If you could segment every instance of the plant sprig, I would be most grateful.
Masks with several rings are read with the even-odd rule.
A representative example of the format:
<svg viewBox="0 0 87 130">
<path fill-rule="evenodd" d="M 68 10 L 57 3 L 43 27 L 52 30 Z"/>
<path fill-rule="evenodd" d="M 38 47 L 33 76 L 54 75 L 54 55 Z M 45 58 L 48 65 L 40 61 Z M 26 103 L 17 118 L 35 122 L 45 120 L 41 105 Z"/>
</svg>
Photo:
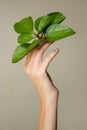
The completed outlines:
<svg viewBox="0 0 87 130">
<path fill-rule="evenodd" d="M 35 24 L 32 17 L 31 16 L 24 18 L 18 22 L 17 21 L 14 25 L 14 28 L 15 32 L 19 34 L 18 39 L 17 37 L 17 42 L 20 44 L 14 51 L 12 58 L 12 63 L 16 63 L 18 62 L 26 55 L 35 47 L 42 41 L 45 40 L 54 42 L 56 41 L 72 35 L 76 33 L 75 32 L 72 28 L 62 24 L 60 23 L 66 19 L 66 17 L 60 12 L 53 12 L 48 14 L 44 16 L 42 16 L 40 17 L 35 20 Z M 35 37 L 38 37 L 38 40 L 34 40 Z M 41 37 L 38 36 L 41 34 L 43 34 L 43 36 Z M 33 30 L 37 29 L 36 30 L 36 31 Z"/>
</svg>

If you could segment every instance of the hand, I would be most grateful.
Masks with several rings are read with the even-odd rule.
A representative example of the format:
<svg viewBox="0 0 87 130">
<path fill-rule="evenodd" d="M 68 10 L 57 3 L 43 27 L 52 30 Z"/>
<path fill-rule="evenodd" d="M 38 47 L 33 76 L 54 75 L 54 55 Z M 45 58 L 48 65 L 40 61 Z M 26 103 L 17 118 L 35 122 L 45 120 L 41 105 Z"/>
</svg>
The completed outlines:
<svg viewBox="0 0 87 130">
<path fill-rule="evenodd" d="M 34 84 L 38 91 L 41 97 L 41 98 L 48 97 L 48 98 L 50 97 L 54 97 L 59 95 L 59 91 L 58 90 L 54 84 L 48 72 L 47 73 L 47 69 L 49 65 L 49 64 L 52 60 L 59 52 L 59 48 L 56 49 L 49 54 L 44 60 L 43 62 L 43 55 L 44 53 L 51 44 L 52 46 L 52 42 L 42 41 L 44 42 L 42 42 L 30 52 L 29 53 L 26 58 L 25 64 L 24 65 L 24 69 L 25 71 L 28 75 Z"/>
</svg>

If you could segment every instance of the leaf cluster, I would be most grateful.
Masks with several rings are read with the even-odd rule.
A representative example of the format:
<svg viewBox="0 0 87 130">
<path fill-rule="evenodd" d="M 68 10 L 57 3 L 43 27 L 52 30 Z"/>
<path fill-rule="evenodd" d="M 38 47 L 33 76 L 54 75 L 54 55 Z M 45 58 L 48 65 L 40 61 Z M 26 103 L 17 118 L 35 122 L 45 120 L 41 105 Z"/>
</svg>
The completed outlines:
<svg viewBox="0 0 87 130">
<path fill-rule="evenodd" d="M 17 21 L 14 25 L 14 28 L 15 32 L 19 34 L 18 39 L 17 37 L 17 41 L 20 45 L 16 47 L 16 49 L 14 51 L 12 58 L 12 63 L 16 63 L 18 62 L 26 55 L 35 47 L 42 41 L 45 40 L 54 42 L 56 41 L 72 35 L 75 34 L 75 31 L 71 28 L 65 25 L 64 25 L 60 23 L 66 19 L 66 17 L 62 14 L 64 13 L 58 12 L 53 12 L 51 13 L 50 13 L 44 16 L 42 16 L 36 19 L 34 23 L 32 16 L 31 18 L 31 16 L 24 18 L 18 22 Z M 40 34 L 43 34 L 44 37 L 40 37 L 39 33 Z M 37 38 L 38 36 L 38 40 L 34 40 L 36 36 Z"/>
</svg>

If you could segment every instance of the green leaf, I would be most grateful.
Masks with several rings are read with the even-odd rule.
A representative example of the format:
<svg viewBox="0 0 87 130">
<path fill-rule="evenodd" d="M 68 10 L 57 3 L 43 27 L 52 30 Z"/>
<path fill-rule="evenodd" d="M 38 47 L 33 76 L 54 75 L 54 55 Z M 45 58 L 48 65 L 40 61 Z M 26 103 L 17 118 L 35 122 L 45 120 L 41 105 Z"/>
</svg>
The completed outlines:
<svg viewBox="0 0 87 130">
<path fill-rule="evenodd" d="M 28 42 L 33 39 L 33 34 L 26 33 L 21 35 L 18 37 L 18 43 L 23 44 Z"/>
<path fill-rule="evenodd" d="M 49 16 L 43 16 L 39 17 L 38 19 L 36 19 L 35 23 L 35 27 L 36 29 L 39 33 L 42 32 L 45 27 L 50 23 L 51 17 Z"/>
<path fill-rule="evenodd" d="M 33 20 L 31 16 L 30 17 L 24 18 L 20 21 L 14 24 L 14 29 L 17 33 L 21 34 L 28 33 L 32 33 L 33 29 Z"/>
<path fill-rule="evenodd" d="M 35 22 L 35 27 L 38 32 L 38 27 L 43 16 L 42 16 L 38 18 L 37 18 Z"/>
<path fill-rule="evenodd" d="M 71 28 L 61 24 L 55 24 L 53 25 L 52 25 L 47 29 L 46 34 L 46 39 L 49 41 L 54 41 L 67 37 L 72 35 L 75 34 L 75 31 Z"/>
<path fill-rule="evenodd" d="M 49 24 L 53 24 L 60 23 L 64 20 L 65 20 L 66 17 L 62 14 L 64 13 L 58 12 L 52 12 L 54 13 L 50 13 L 47 15 L 51 17 L 51 23 Z"/>
<path fill-rule="evenodd" d="M 30 44 L 26 43 L 26 44 L 18 46 L 14 51 L 12 58 L 12 63 L 17 63 L 19 61 L 27 54 L 35 47 L 43 40 L 41 39 L 39 39 L 34 41 Z"/>
<path fill-rule="evenodd" d="M 34 31 L 33 24 L 33 20 L 31 16 L 24 18 L 14 24 L 14 29 L 17 33 L 21 34 L 20 35 L 17 40 L 20 44 L 14 51 L 12 58 L 12 63 L 16 63 L 18 62 L 33 49 L 42 41 L 44 40 L 51 41 L 53 42 L 64 38 L 72 35 L 75 34 L 75 31 L 71 28 L 64 25 L 59 24 L 66 18 L 61 12 L 53 12 L 51 13 L 50 13 L 44 16 L 42 16 L 36 19 L 35 24 L 35 30 L 36 28 L 37 32 L 32 32 Z M 41 36 L 44 38 L 39 38 L 39 39 L 32 42 L 33 43 L 27 43 L 30 41 L 35 37 L 33 36 L 38 37 L 40 37 L 39 33 L 41 33 L 41 32 L 45 35 Z"/>
</svg>

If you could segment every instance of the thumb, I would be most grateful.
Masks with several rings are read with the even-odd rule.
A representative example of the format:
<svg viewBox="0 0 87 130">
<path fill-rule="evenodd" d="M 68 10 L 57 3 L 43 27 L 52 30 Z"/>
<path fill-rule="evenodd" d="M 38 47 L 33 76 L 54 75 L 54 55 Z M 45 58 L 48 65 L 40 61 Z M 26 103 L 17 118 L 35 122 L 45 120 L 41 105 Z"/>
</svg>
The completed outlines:
<svg viewBox="0 0 87 130">
<path fill-rule="evenodd" d="M 53 59 L 59 52 L 60 51 L 58 47 L 57 49 L 56 49 L 49 54 L 45 59 L 43 63 L 43 67 L 41 67 L 45 70 L 47 70 L 47 69 L 49 65 L 49 64 Z"/>
</svg>

